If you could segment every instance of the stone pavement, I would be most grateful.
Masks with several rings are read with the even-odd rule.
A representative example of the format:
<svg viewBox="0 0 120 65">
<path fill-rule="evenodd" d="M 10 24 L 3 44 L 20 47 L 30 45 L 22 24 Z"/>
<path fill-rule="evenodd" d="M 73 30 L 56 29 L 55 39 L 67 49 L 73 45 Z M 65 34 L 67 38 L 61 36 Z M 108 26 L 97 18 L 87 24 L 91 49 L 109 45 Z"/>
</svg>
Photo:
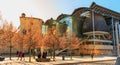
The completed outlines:
<svg viewBox="0 0 120 65">
<path fill-rule="evenodd" d="M 36 62 L 35 59 L 32 58 L 31 61 L 33 62 L 28 62 L 29 58 L 27 57 L 24 58 L 26 59 L 21 61 L 16 59 L 18 58 L 16 57 L 12 57 L 12 60 L 9 60 L 9 57 L 6 57 L 5 60 L 0 62 L 0 65 L 67 65 L 71 64 L 84 63 L 95 62 L 102 61 L 100 62 L 104 61 L 102 62 L 110 60 L 109 61 L 111 62 L 108 62 L 114 64 L 117 57 L 111 56 L 95 56 L 93 59 L 89 56 L 79 57 L 81 56 L 73 56 L 72 59 L 72 61 L 69 56 L 66 56 L 64 61 L 63 59 L 62 61 L 62 57 L 60 56 L 56 56 L 56 60 L 55 58 L 56 61 L 52 61 L 52 58 L 50 62 Z"/>
</svg>

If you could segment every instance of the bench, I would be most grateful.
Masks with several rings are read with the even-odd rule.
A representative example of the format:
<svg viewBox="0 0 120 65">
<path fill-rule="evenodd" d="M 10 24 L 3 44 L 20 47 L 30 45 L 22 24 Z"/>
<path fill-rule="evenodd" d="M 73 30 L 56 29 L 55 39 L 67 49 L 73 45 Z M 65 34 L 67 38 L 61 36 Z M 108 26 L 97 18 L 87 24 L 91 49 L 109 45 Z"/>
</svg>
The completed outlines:
<svg viewBox="0 0 120 65">
<path fill-rule="evenodd" d="M 50 60 L 50 58 L 37 58 L 36 61 L 39 62 L 49 62 Z"/>
<path fill-rule="evenodd" d="M 0 56 L 0 61 L 2 61 L 6 58 L 1 57 Z"/>
</svg>

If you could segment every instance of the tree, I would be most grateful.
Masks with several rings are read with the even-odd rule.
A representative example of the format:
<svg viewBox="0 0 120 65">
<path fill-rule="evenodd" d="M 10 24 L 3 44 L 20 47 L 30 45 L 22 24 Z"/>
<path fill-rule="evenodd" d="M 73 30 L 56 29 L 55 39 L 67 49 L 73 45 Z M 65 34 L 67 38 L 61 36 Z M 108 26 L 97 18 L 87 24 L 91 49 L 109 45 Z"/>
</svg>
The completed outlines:
<svg viewBox="0 0 120 65">
<path fill-rule="evenodd" d="M 4 35 L 4 31 L 1 27 L 0 32 L 0 46 L 1 50 L 5 50 L 4 49 L 6 45 L 4 39 L 5 39 Z M 3 53 L 2 51 L 1 53 Z"/>
<path fill-rule="evenodd" d="M 24 39 L 23 34 L 22 34 L 18 32 L 19 33 L 14 33 L 14 36 L 12 38 L 12 42 L 16 48 L 19 48 L 19 51 L 23 52 L 23 48 L 25 48 L 25 46 L 23 42 L 24 42 Z"/>
<path fill-rule="evenodd" d="M 87 54 L 91 55 L 91 58 L 93 58 L 93 56 L 100 54 L 99 45 L 95 46 L 97 45 L 94 45 L 90 42 L 86 42 L 88 41 L 84 42 L 80 45 L 79 50 L 79 51 L 82 57 L 84 54 L 89 55 Z"/>
<path fill-rule="evenodd" d="M 71 58 L 72 60 L 72 50 L 77 49 L 75 48 L 79 48 L 79 42 L 80 42 L 77 36 L 76 38 L 76 35 L 72 34 L 71 33 L 71 37 L 68 33 L 67 31 L 67 33 L 63 35 L 60 39 L 60 47 L 63 49 L 69 49 Z"/>
<path fill-rule="evenodd" d="M 67 48 L 68 48 L 69 44 L 68 45 L 69 42 L 67 41 L 69 41 L 66 35 L 62 35 L 64 36 L 60 37 L 60 46 L 59 44 L 60 48 L 64 49 Z"/>
<path fill-rule="evenodd" d="M 72 59 L 72 50 L 77 49 L 75 48 L 79 48 L 79 42 L 80 42 L 78 38 L 78 36 L 77 38 L 75 34 L 72 34 L 71 39 L 70 37 L 68 43 L 69 41 L 69 48 L 71 58 L 70 56 L 71 61 Z"/>
<path fill-rule="evenodd" d="M 10 61 L 11 59 L 11 54 L 13 45 L 12 47 L 12 40 L 11 42 L 13 35 L 13 28 L 14 28 L 12 24 L 12 23 L 8 24 L 4 24 L 3 30 L 4 28 L 4 37 L 3 35 L 4 40 L 3 40 L 8 46 L 10 49 Z M 7 44 L 8 42 L 10 44 Z"/>
<path fill-rule="evenodd" d="M 54 25 L 53 27 L 48 29 L 47 33 L 44 37 L 44 42 L 46 45 L 44 46 L 46 46 L 53 50 L 53 61 L 55 61 L 55 49 L 59 47 L 59 39 L 60 35 L 59 30 L 58 31 Z"/>
<path fill-rule="evenodd" d="M 43 43 L 41 43 L 43 36 L 42 38 L 42 34 L 41 31 L 37 25 L 34 25 L 33 21 L 31 21 L 35 19 L 30 19 L 32 20 L 28 22 L 30 23 L 28 23 L 26 28 L 25 31 L 26 29 L 26 34 L 24 36 L 24 41 L 26 45 L 29 50 L 29 62 L 31 62 L 31 57 L 32 53 L 31 51 L 33 48 L 33 50 L 37 47 L 39 46 L 37 45 L 41 46 L 39 45 Z M 35 56 L 34 57 L 35 59 Z"/>
<path fill-rule="evenodd" d="M 41 48 L 42 49 L 44 47 L 43 36 L 41 32 L 39 31 L 35 31 L 37 32 L 33 35 L 32 39 L 34 44 L 33 47 L 34 49 L 37 48 Z M 34 50 L 34 57 L 34 59 L 36 54 Z M 40 52 L 42 53 L 44 52 Z M 41 54 L 41 55 L 42 55 L 43 54 Z"/>
<path fill-rule="evenodd" d="M 70 46 L 70 48 L 74 49 L 79 48 L 79 43 L 80 41 L 78 37 L 77 38 L 75 34 L 72 34 L 72 38 Z"/>
<path fill-rule="evenodd" d="M 89 45 L 85 42 L 81 44 L 80 43 L 79 52 L 82 57 L 84 54 L 92 53 L 90 52 L 91 51 L 92 51 Z M 89 52 L 88 50 L 90 50 Z"/>
<path fill-rule="evenodd" d="M 2 16 L 0 15 L 0 23 L 2 23 L 0 27 L 0 46 L 2 46 L 2 47 L 7 49 L 9 47 L 10 48 L 10 60 L 11 60 L 11 52 L 12 52 L 12 40 L 11 40 L 13 36 L 14 33 L 14 30 L 13 29 L 14 29 L 14 27 L 12 23 L 8 23 L 7 21 L 2 19 Z M 4 46 L 4 47 L 3 46 Z"/>
</svg>

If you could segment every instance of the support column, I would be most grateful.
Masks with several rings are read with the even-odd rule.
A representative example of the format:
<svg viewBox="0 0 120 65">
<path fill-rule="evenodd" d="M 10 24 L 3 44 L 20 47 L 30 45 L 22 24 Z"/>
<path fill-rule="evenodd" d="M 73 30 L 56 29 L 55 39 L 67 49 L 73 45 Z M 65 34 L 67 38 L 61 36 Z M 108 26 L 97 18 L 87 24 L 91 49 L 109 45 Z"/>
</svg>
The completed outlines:
<svg viewBox="0 0 120 65">
<path fill-rule="evenodd" d="M 116 52 L 117 47 L 116 49 L 115 37 L 115 32 L 114 28 L 115 30 L 114 25 L 113 21 L 114 23 L 114 21 L 113 16 L 111 20 L 112 24 L 112 31 L 113 43 L 113 52 L 115 56 L 117 53 L 116 54 L 117 50 Z"/>
<path fill-rule="evenodd" d="M 117 23 L 116 21 L 115 26 L 116 38 L 117 50 L 117 54 L 119 57 L 119 42 L 118 31 L 118 21 Z"/>
<path fill-rule="evenodd" d="M 93 39 L 95 39 L 95 28 L 94 17 L 94 10 L 92 10 L 92 20 L 93 32 Z M 95 46 L 95 41 L 93 42 L 94 44 Z"/>
<path fill-rule="evenodd" d="M 95 27 L 94 14 L 94 10 L 90 10 L 92 11 L 92 17 L 91 15 L 92 19 L 93 32 L 93 40 L 94 38 L 93 43 L 93 49 L 92 54 L 94 54 L 95 44 Z"/>
</svg>

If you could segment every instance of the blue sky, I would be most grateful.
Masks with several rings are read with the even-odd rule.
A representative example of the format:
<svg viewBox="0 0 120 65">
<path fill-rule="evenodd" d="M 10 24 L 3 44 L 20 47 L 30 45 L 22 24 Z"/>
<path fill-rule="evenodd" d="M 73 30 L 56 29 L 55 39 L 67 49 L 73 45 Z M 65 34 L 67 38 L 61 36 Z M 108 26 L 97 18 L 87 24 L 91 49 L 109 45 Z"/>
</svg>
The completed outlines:
<svg viewBox="0 0 120 65">
<path fill-rule="evenodd" d="M 74 10 L 75 9 L 81 7 L 89 7 L 93 1 L 94 2 L 97 4 L 107 8 L 115 11 L 120 12 L 120 0 L 56 0 L 56 1 L 59 6 L 61 11 L 65 13 L 71 14 Z"/>
<path fill-rule="evenodd" d="M 20 25 L 19 22 L 19 18 L 21 14 L 21 13 L 25 12 L 28 17 L 32 17 L 31 16 L 43 19 L 43 21 L 45 21 L 50 18 L 52 17 L 52 18 L 56 19 L 58 15 L 59 16 L 61 13 L 66 14 L 72 14 L 72 13 L 76 8 L 83 7 L 88 7 L 93 3 L 91 2 L 95 2 L 97 4 L 107 8 L 115 11 L 120 12 L 120 0 L 0 0 L 0 8 L 1 14 L 3 18 L 4 19 L 5 19 L 9 22 L 13 22 L 13 23 L 16 27 Z"/>
</svg>

